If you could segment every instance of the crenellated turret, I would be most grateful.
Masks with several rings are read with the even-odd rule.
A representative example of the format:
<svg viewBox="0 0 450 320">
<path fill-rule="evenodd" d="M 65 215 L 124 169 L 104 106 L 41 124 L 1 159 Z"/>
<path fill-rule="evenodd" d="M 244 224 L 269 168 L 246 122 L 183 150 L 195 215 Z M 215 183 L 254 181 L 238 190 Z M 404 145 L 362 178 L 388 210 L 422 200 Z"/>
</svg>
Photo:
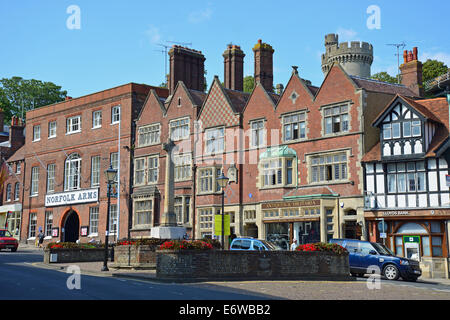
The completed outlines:
<svg viewBox="0 0 450 320">
<path fill-rule="evenodd" d="M 338 43 L 338 34 L 329 34 L 325 36 L 325 52 L 322 56 L 322 68 L 324 75 L 326 75 L 334 62 L 338 62 L 349 75 L 352 75 L 365 78 L 369 78 L 371 74 L 370 68 L 373 61 L 373 46 L 366 42 L 353 41 L 349 43 L 347 42 Z"/>
</svg>

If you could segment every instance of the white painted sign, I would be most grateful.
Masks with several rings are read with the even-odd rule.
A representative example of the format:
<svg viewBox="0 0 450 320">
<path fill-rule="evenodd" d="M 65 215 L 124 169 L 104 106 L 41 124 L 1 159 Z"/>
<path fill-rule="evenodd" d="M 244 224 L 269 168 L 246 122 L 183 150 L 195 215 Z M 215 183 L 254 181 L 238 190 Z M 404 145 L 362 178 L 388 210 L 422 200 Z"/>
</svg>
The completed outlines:
<svg viewBox="0 0 450 320">
<path fill-rule="evenodd" d="M 387 238 L 387 234 L 385 233 L 380 233 L 380 238 Z"/>
<path fill-rule="evenodd" d="M 51 194 L 45 196 L 45 206 L 47 207 L 67 205 L 74 204 L 94 202 L 98 202 L 99 196 L 99 188 L 93 189 L 77 190 L 68 192 Z"/>
</svg>

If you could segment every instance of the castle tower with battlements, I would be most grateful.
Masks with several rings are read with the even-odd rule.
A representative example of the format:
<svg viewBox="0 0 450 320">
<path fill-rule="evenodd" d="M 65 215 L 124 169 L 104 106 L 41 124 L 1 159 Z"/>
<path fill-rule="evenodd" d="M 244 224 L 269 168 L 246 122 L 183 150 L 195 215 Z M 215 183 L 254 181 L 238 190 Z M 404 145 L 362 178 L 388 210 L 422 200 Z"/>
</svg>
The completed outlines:
<svg viewBox="0 0 450 320">
<path fill-rule="evenodd" d="M 371 65 L 373 61 L 373 49 L 372 45 L 366 42 L 353 41 L 349 43 L 345 42 L 339 43 L 337 34 L 329 34 L 325 36 L 325 52 L 322 56 L 322 68 L 324 75 L 326 75 L 334 62 L 338 62 L 349 75 L 365 78 L 370 78 L 371 74 Z"/>
</svg>

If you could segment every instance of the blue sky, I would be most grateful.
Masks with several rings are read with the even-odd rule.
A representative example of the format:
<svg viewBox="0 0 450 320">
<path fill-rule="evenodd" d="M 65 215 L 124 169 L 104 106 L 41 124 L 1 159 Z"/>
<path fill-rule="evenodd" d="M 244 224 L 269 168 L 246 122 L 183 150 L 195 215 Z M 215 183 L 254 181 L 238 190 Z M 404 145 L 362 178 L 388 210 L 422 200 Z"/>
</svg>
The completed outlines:
<svg viewBox="0 0 450 320">
<path fill-rule="evenodd" d="M 371 72 L 386 71 L 395 76 L 397 65 L 396 48 L 386 44 L 405 42 L 409 51 L 416 45 L 419 49 L 419 57 L 423 62 L 428 58 L 437 58 L 450 66 L 450 44 L 445 13 L 450 11 L 450 2 L 433 0 L 423 1 L 350 0 L 340 1 L 329 0 L 315 1 L 286 0 L 270 1 L 266 0 L 190 1 L 148 1 L 59 0 L 21 1 L 0 0 L 0 78 L 16 76 L 54 82 L 68 91 L 68 95 L 77 97 L 130 82 L 158 85 L 164 81 L 164 56 L 158 44 L 173 45 L 168 41 L 191 43 L 190 47 L 203 52 L 206 57 L 207 83 L 211 84 L 214 74 L 223 80 L 223 53 L 228 43 L 239 44 L 246 55 L 244 65 L 245 75 L 253 75 L 253 55 L 252 48 L 259 38 L 268 43 L 274 48 L 274 84 L 287 83 L 294 65 L 299 66 L 300 76 L 319 86 L 323 79 L 320 56 L 324 49 L 324 35 L 330 33 L 338 33 L 341 41 L 359 40 L 371 43 L 374 47 L 374 61 Z M 80 29 L 68 29 L 67 20 L 73 21 L 66 8 L 75 4 L 80 10 Z M 367 22 L 373 14 L 366 9 L 375 4 L 380 10 L 380 29 L 369 29 Z"/>
</svg>

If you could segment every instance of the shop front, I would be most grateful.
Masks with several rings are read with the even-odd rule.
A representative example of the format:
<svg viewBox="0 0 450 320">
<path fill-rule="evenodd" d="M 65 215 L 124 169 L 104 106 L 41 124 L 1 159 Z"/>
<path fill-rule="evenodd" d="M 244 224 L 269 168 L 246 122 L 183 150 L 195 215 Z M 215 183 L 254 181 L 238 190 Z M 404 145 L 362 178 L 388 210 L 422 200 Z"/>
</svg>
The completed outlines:
<svg viewBox="0 0 450 320">
<path fill-rule="evenodd" d="M 432 210 L 429 209 L 425 210 L 407 210 L 365 211 L 365 217 L 368 225 L 370 241 L 384 243 L 398 256 L 409 258 L 419 261 L 422 269 L 422 276 L 432 278 L 449 278 L 449 259 L 448 230 L 450 222 L 450 209 L 440 209 Z"/>
<path fill-rule="evenodd" d="M 22 206 L 20 203 L 18 203 L 0 206 L 0 229 L 7 229 L 15 238 L 19 240 L 20 238 L 21 219 L 22 213 Z"/>
</svg>

